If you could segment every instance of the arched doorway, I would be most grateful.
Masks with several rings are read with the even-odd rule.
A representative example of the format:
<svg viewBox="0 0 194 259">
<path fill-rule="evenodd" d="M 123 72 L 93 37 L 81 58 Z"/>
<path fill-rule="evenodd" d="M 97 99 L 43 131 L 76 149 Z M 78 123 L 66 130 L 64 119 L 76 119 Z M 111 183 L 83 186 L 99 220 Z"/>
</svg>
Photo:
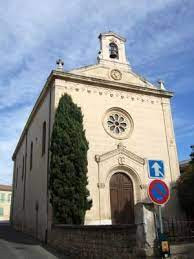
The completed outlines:
<svg viewBox="0 0 194 259">
<path fill-rule="evenodd" d="M 110 180 L 110 194 L 111 212 L 112 224 L 130 224 L 134 223 L 134 203 L 133 188 L 133 184 L 130 178 L 125 174 L 121 172 L 118 172 L 113 175 Z"/>
</svg>

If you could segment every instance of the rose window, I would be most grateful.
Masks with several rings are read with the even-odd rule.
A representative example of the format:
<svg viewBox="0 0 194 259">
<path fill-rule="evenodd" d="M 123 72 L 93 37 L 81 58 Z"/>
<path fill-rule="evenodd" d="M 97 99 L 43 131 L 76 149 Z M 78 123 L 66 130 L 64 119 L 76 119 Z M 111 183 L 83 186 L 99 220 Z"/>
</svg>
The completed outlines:
<svg viewBox="0 0 194 259">
<path fill-rule="evenodd" d="M 129 137 L 133 130 L 134 124 L 133 126 L 133 121 L 131 117 L 128 113 L 128 112 L 122 109 L 117 107 L 113 107 L 106 111 L 106 113 L 105 113 L 102 121 L 103 125 L 104 128 L 107 133 L 108 134 L 112 137 L 118 139 L 126 139 Z"/>
<path fill-rule="evenodd" d="M 124 117 L 125 116 L 122 116 L 118 114 L 113 114 L 111 115 L 110 115 L 107 122 L 108 126 L 113 133 L 120 134 L 124 132 L 125 132 L 125 131 L 127 127 L 127 123 Z"/>
</svg>

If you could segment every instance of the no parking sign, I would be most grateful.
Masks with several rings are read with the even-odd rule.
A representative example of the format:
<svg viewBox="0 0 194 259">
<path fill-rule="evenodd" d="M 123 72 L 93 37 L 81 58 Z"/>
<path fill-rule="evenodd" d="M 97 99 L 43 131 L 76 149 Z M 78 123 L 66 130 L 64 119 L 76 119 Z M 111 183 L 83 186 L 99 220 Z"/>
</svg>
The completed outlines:
<svg viewBox="0 0 194 259">
<path fill-rule="evenodd" d="M 170 196 L 170 192 L 168 187 L 164 181 L 157 179 L 158 180 L 153 180 L 149 185 L 148 190 L 148 194 L 151 200 L 158 205 L 162 205 L 166 203 L 169 200 Z"/>
</svg>

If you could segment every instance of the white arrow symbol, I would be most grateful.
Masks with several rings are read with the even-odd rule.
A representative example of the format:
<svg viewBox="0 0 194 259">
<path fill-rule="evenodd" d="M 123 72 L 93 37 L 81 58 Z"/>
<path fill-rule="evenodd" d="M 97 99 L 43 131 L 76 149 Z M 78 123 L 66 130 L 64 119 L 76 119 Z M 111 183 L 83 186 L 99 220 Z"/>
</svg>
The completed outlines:
<svg viewBox="0 0 194 259">
<path fill-rule="evenodd" d="M 163 177 L 164 176 L 162 172 L 159 170 L 161 169 L 160 165 L 156 162 L 154 162 L 153 166 L 152 164 L 152 168 L 153 168 L 155 172 L 155 176 L 158 177 L 161 175 Z"/>
</svg>

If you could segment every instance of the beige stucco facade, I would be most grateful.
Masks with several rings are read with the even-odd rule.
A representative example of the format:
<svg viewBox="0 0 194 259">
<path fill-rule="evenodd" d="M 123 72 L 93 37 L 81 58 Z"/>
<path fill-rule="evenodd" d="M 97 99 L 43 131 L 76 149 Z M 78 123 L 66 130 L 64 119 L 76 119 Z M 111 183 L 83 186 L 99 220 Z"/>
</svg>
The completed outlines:
<svg viewBox="0 0 194 259">
<path fill-rule="evenodd" d="M 9 221 L 10 217 L 10 209 L 11 201 L 12 191 L 12 187 L 8 185 L 0 185 L 0 221 Z"/>
<path fill-rule="evenodd" d="M 86 137 L 89 143 L 88 160 L 88 175 L 90 195 L 93 201 L 93 207 L 86 213 L 85 224 L 111 224 L 110 191 L 109 183 L 112 175 L 117 172 L 121 172 L 129 176 L 133 184 L 134 198 L 134 204 L 141 202 L 149 202 L 147 188 L 151 180 L 148 174 L 148 160 L 164 160 L 165 176 L 164 180 L 171 190 L 179 174 L 179 169 L 176 146 L 171 113 L 170 98 L 174 95 L 163 87 L 156 87 L 143 78 L 135 74 L 127 60 L 125 52 L 125 39 L 111 32 L 99 35 L 101 49 L 98 56 L 98 64 L 85 67 L 68 72 L 64 72 L 62 66 L 51 73 L 29 118 L 13 156 L 14 164 L 14 178 L 13 183 L 14 191 L 12 220 L 15 226 L 33 234 L 43 240 L 52 222 L 52 209 L 48 199 L 49 195 L 48 188 L 49 156 L 48 150 L 54 119 L 54 115 L 61 96 L 65 93 L 69 94 L 77 105 L 81 107 L 84 118 L 84 127 L 86 131 Z M 108 123 L 111 113 L 117 114 L 126 120 L 125 129 L 121 128 L 116 133 L 116 126 L 112 131 Z M 115 59 L 109 58 L 109 42 L 114 42 L 118 48 L 119 56 Z M 47 126 L 46 143 L 46 152 L 42 157 L 42 126 L 45 120 Z M 172 215 L 177 212 L 177 204 L 174 200 L 166 205 L 168 213 Z M 32 169 L 30 169 L 30 147 L 33 141 L 33 162 Z"/>
</svg>

